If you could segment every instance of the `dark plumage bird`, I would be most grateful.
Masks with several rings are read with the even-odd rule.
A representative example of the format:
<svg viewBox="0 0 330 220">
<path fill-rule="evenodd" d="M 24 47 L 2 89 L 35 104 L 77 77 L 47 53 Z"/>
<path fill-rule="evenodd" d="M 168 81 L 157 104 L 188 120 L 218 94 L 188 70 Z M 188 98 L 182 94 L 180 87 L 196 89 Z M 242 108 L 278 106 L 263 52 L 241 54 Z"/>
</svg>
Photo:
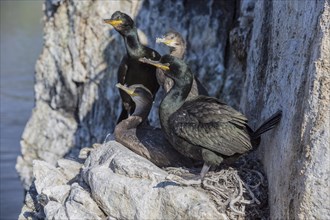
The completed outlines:
<svg viewBox="0 0 330 220">
<path fill-rule="evenodd" d="M 116 86 L 131 97 L 135 104 L 135 109 L 133 114 L 116 125 L 114 133 L 115 140 L 122 144 L 134 152 L 148 159 L 159 167 L 170 166 L 191 166 L 192 164 L 191 160 L 183 156 L 176 151 L 165 138 L 161 130 L 152 127 L 143 123 L 147 118 L 152 106 L 153 98 L 152 93 L 144 86 L 140 84 L 128 86 L 130 87 L 124 86 L 118 83 Z"/>
<path fill-rule="evenodd" d="M 116 11 L 111 17 L 111 19 L 105 19 L 104 22 L 110 24 L 121 34 L 124 39 L 127 53 L 122 59 L 121 63 L 118 70 L 118 82 L 122 84 L 132 85 L 135 84 L 141 84 L 151 91 L 154 96 L 158 90 L 159 86 L 155 75 L 156 69 L 155 67 L 142 63 L 138 61 L 139 58 L 146 57 L 152 60 L 160 60 L 160 55 L 154 50 L 141 44 L 139 40 L 136 27 L 131 17 L 126 14 L 119 11 Z M 123 104 L 123 108 L 118 120 L 117 123 L 128 117 L 128 115 L 134 112 L 134 103 L 131 98 L 126 92 L 120 91 L 120 95 L 122 99 Z"/>
<path fill-rule="evenodd" d="M 260 140 L 260 135 L 272 128 L 280 121 L 281 115 L 280 111 L 275 114 L 270 118 L 254 133 L 247 124 L 247 118 L 242 114 L 216 98 L 205 96 L 198 96 L 193 99 L 185 101 L 190 91 L 193 79 L 193 75 L 188 67 L 182 60 L 170 55 L 164 55 L 159 62 L 153 61 L 148 61 L 149 63 L 158 67 L 164 70 L 166 75 L 174 81 L 174 85 L 162 102 L 159 109 L 161 125 L 163 130 L 172 146 L 182 154 L 191 158 L 204 161 L 204 165 L 201 172 L 202 179 L 212 165 L 219 165 L 224 158 L 232 156 L 235 154 L 243 154 L 253 148 L 253 144 L 258 144 Z"/>
<path fill-rule="evenodd" d="M 170 55 L 174 56 L 180 59 L 183 59 L 186 49 L 186 45 L 185 41 L 181 35 L 178 32 L 174 31 L 169 31 L 161 38 L 157 38 L 156 41 L 158 43 L 162 43 L 168 46 L 170 50 Z M 192 87 L 187 99 L 190 99 L 198 95 L 208 95 L 208 93 L 196 76 L 194 76 Z M 172 88 L 173 84 L 173 80 L 168 77 L 165 75 L 163 70 L 159 69 L 158 68 L 156 72 L 158 83 L 162 86 L 166 93 Z"/>
</svg>

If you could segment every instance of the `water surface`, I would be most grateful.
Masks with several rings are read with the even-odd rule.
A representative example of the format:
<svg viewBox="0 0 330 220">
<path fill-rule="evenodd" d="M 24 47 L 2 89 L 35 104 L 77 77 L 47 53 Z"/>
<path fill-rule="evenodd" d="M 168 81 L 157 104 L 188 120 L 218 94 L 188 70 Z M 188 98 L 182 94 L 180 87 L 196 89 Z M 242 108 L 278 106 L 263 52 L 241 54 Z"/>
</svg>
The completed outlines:
<svg viewBox="0 0 330 220">
<path fill-rule="evenodd" d="M 35 0 L 13 1 L 6 1 L 0 0 L 0 10 L 0 47 L 1 49 L 0 76 L 0 163 L 1 167 L 0 172 L 0 219 L 17 219 L 23 204 L 23 189 L 21 185 L 15 169 L 16 158 L 20 153 L 20 146 L 19 142 L 26 123 L 31 114 L 34 103 L 34 94 L 33 90 L 34 78 L 34 71 L 35 63 L 41 51 L 42 43 L 42 1 Z"/>
</svg>

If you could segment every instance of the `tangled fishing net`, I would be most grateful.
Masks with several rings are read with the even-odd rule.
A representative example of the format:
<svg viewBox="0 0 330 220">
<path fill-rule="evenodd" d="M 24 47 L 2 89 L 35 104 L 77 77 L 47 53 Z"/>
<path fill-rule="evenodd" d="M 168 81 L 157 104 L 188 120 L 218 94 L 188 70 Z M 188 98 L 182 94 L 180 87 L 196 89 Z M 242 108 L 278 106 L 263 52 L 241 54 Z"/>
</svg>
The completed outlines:
<svg viewBox="0 0 330 220">
<path fill-rule="evenodd" d="M 196 185 L 191 185 L 194 187 L 200 187 L 207 192 L 215 203 L 217 208 L 220 213 L 224 213 L 231 219 L 268 219 L 269 217 L 268 197 L 267 188 L 267 181 L 265 175 L 262 170 L 262 166 L 259 161 L 258 161 L 250 155 L 240 157 L 233 165 L 222 165 L 216 171 L 207 173 L 203 180 L 202 184 Z M 198 173 L 201 170 L 170 167 L 165 169 L 170 175 L 183 176 L 187 176 Z"/>
</svg>

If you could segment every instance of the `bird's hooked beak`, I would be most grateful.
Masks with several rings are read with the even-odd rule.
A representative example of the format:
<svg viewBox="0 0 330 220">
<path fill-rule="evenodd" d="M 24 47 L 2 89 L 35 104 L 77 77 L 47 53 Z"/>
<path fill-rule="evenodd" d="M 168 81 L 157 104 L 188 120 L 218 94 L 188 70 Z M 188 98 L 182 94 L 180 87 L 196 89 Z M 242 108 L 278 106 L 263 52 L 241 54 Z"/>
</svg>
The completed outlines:
<svg viewBox="0 0 330 220">
<path fill-rule="evenodd" d="M 132 96 L 136 96 L 139 95 L 134 92 L 135 90 L 130 89 L 126 86 L 119 83 L 117 83 L 116 86 L 117 87 L 122 90 L 125 91 L 128 95 Z"/>
<path fill-rule="evenodd" d="M 164 37 L 160 38 L 156 38 L 156 43 L 162 43 L 168 46 L 170 46 L 176 41 L 172 40 L 168 40 Z"/>
<path fill-rule="evenodd" d="M 151 60 L 146 58 L 140 58 L 139 61 L 143 63 L 149 64 L 161 69 L 166 71 L 170 70 L 169 64 L 163 64 L 158 61 Z"/>
<path fill-rule="evenodd" d="M 106 23 L 111 25 L 115 27 L 116 27 L 123 23 L 123 20 L 119 19 L 104 19 L 104 23 Z"/>
</svg>

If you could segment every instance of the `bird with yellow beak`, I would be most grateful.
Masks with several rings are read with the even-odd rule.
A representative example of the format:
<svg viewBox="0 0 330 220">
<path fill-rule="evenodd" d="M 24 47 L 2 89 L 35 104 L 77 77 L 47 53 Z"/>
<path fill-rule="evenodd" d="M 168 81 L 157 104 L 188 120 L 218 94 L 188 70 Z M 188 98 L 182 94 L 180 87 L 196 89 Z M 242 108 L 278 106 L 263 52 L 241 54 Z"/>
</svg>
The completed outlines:
<svg viewBox="0 0 330 220">
<path fill-rule="evenodd" d="M 160 58 L 159 53 L 152 49 L 141 44 L 137 33 L 137 29 L 133 20 L 130 16 L 126 14 L 119 11 L 115 11 L 112 15 L 110 19 L 104 19 L 104 22 L 113 26 L 116 31 L 123 37 L 125 43 L 126 53 L 123 57 L 118 69 L 118 83 L 129 86 L 136 84 L 141 84 L 147 88 L 151 92 L 153 97 L 154 97 L 159 88 L 156 76 L 156 67 L 139 62 L 139 58 L 145 57 L 152 60 L 159 60 Z M 135 108 L 135 104 L 130 95 L 120 89 L 120 94 L 122 101 L 122 111 L 117 121 L 117 125 L 119 123 L 133 113 Z"/>
</svg>

